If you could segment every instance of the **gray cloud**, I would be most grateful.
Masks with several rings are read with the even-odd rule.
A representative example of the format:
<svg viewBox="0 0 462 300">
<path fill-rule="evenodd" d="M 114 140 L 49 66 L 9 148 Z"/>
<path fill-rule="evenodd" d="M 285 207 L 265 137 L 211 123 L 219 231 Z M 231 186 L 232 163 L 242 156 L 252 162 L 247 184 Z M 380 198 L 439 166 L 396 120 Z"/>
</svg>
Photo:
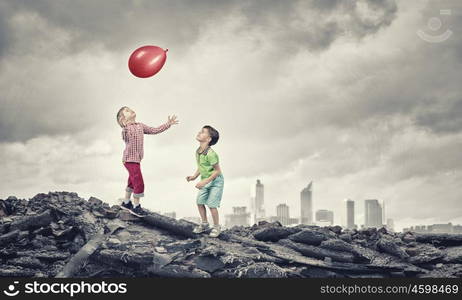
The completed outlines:
<svg viewBox="0 0 462 300">
<path fill-rule="evenodd" d="M 274 35 L 276 47 L 288 45 L 295 48 L 306 47 L 315 50 L 321 50 L 329 46 L 336 38 L 347 30 L 359 38 L 378 31 L 381 27 L 389 25 L 394 18 L 398 8 L 393 0 L 381 1 L 370 0 L 360 2 L 361 10 L 356 0 L 340 1 L 291 1 L 287 2 L 275 1 L 214 1 L 204 0 L 191 2 L 187 1 L 111 1 L 110 5 L 103 1 L 92 2 L 88 1 L 59 1 L 44 0 L 36 1 L 19 0 L 3 3 L 4 18 L 23 13 L 36 13 L 54 26 L 70 32 L 73 36 L 67 48 L 67 53 L 74 53 L 84 50 L 89 44 L 100 43 L 106 46 L 108 51 L 124 51 L 136 44 L 152 41 L 167 45 L 180 52 L 187 50 L 189 45 L 197 39 L 204 27 L 209 25 L 218 26 L 224 18 L 241 13 L 245 18 L 240 30 L 246 31 L 250 28 L 265 28 L 270 35 Z M 14 26 L 5 27 L 14 34 Z M 34 43 L 34 36 L 30 37 L 27 43 Z M 367 17 L 368 12 L 374 14 L 374 18 Z M 35 40 L 41 39 L 39 34 Z M 346 15 L 348 20 L 344 20 Z"/>
<path fill-rule="evenodd" d="M 218 7 L 207 1 L 197 1 L 194 6 L 184 1 L 113 1 L 109 3 L 104 1 L 59 1 L 43 1 L 15 1 L 10 3 L 10 14 L 21 13 L 36 13 L 43 18 L 53 26 L 69 31 L 73 36 L 67 49 L 67 53 L 74 53 L 82 51 L 90 44 L 103 44 L 108 51 L 123 51 L 136 45 L 153 42 L 175 47 L 177 51 L 183 51 L 198 37 L 201 27 L 208 20 L 214 19 L 218 14 L 222 14 L 221 9 L 226 10 L 227 6 L 224 1 Z M 14 31 L 14 27 L 9 29 Z"/>
<path fill-rule="evenodd" d="M 428 128 L 434 132 L 439 133 L 456 133 L 462 130 L 462 99 L 457 99 L 455 100 L 448 100 L 443 103 L 435 101 L 438 104 L 429 104 L 429 107 L 425 109 L 422 109 L 422 112 L 416 116 L 416 124 L 424 128 Z"/>
<path fill-rule="evenodd" d="M 378 4 L 373 1 L 369 3 L 371 10 L 380 12 L 378 19 L 373 22 L 360 17 L 355 1 L 336 3 L 294 1 L 289 3 L 260 1 L 243 2 L 239 1 L 195 1 L 193 6 L 190 1 L 111 1 L 111 6 L 102 1 L 93 2 L 83 1 L 10 1 L 1 3 L 4 26 L 0 30 L 0 54 L 8 50 L 9 58 L 3 57 L 3 65 L 10 68 L 10 72 L 0 73 L 5 93 L 0 97 L 8 109 L 1 112 L 1 127 L 0 141 L 23 141 L 44 133 L 53 135 L 74 132 L 94 126 L 96 120 L 84 112 L 87 103 L 91 103 L 93 85 L 89 77 L 82 77 L 80 70 L 81 65 L 77 60 L 72 69 L 70 63 L 66 73 L 59 74 L 48 71 L 55 63 L 83 53 L 96 56 L 100 55 L 97 45 L 103 45 L 106 52 L 128 52 L 138 45 L 152 41 L 175 49 L 176 55 L 183 55 L 209 26 L 221 26 L 223 18 L 244 15 L 244 20 L 238 28 L 242 32 L 255 30 L 252 38 L 271 44 L 270 51 L 262 55 L 262 62 L 288 47 L 295 51 L 307 48 L 316 51 L 327 48 L 337 38 L 343 34 L 342 30 L 350 28 L 356 37 L 360 38 L 390 23 L 396 12 L 396 5 L 389 1 Z M 53 110 L 56 115 L 46 120 L 37 113 L 37 107 Z M 286 55 L 285 59 L 273 62 L 273 68 L 289 59 L 292 55 Z M 344 22 L 340 19 L 346 15 L 352 15 L 351 21 Z M 69 103 L 80 103 L 69 110 Z M 21 122 L 15 122 L 19 114 L 23 117 Z M 297 22 L 306 24 L 301 26 Z"/>
<path fill-rule="evenodd" d="M 238 2 L 243 3 L 240 8 L 242 13 L 247 18 L 242 27 L 243 33 L 250 28 L 258 28 L 267 33 L 276 50 L 288 54 L 301 50 L 321 51 L 326 49 L 337 39 L 346 34 L 350 34 L 352 38 L 360 39 L 370 34 L 376 33 L 381 28 L 390 25 L 397 13 L 397 6 L 395 1 L 357 1 L 353 0 L 343 1 L 292 1 L 288 2 L 274 1 L 256 1 Z M 373 14 L 374 18 L 369 18 L 367 14 Z"/>
</svg>

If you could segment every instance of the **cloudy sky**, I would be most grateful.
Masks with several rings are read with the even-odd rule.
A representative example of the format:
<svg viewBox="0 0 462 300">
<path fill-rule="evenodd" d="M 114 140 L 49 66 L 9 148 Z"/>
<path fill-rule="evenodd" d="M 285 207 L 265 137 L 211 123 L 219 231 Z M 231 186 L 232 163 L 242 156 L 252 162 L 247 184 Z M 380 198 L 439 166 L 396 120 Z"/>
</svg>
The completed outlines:
<svg viewBox="0 0 462 300">
<path fill-rule="evenodd" d="M 121 161 L 124 144 L 114 115 L 122 105 L 137 111 L 137 120 L 156 127 L 166 121 L 168 115 L 176 114 L 181 122 L 162 134 L 145 136 L 145 156 L 141 165 L 145 183 L 144 207 L 162 212 L 175 211 L 179 217 L 197 215 L 195 203 L 196 189 L 184 179 L 195 171 L 194 151 L 198 147 L 194 137 L 203 125 L 210 124 L 220 131 L 221 137 L 215 149 L 219 155 L 225 180 L 221 218 L 235 206 L 248 206 L 253 185 L 258 177 L 265 185 L 265 204 L 268 215 L 275 215 L 277 203 L 288 203 L 292 216 L 299 217 L 300 190 L 313 180 L 314 209 L 333 209 L 336 224 L 345 224 L 344 198 L 356 200 L 357 224 L 363 224 L 364 199 L 374 198 L 386 202 L 386 216 L 395 220 L 396 230 L 412 225 L 454 222 L 462 224 L 462 117 L 462 91 L 460 86 L 462 71 L 461 1 L 390 0 L 342 1 L 315 0 L 311 1 L 134 1 L 44 1 L 0 0 L 0 153 L 2 160 L 0 176 L 0 199 L 13 195 L 24 198 L 51 191 L 73 191 L 85 198 L 94 196 L 113 204 L 124 194 L 128 173 Z M 132 51 L 143 45 L 155 45 L 169 49 L 166 65 L 156 76 L 145 79 L 136 78 L 128 72 L 127 60 Z"/>
</svg>

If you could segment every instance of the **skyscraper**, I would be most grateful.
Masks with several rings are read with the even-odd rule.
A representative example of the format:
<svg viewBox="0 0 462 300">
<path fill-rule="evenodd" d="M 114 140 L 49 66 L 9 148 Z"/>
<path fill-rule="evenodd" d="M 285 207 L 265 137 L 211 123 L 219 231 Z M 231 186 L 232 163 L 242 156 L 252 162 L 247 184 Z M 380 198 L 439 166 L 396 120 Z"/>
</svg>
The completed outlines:
<svg viewBox="0 0 462 300">
<path fill-rule="evenodd" d="M 277 217 L 279 221 L 282 225 L 286 226 L 290 224 L 289 207 L 288 205 L 284 204 L 279 204 L 276 208 L 277 213 Z"/>
<path fill-rule="evenodd" d="M 255 221 L 257 222 L 265 217 L 264 202 L 264 186 L 259 179 L 257 179 L 255 192 L 255 196 L 254 200 L 255 202 L 254 209 Z"/>
<path fill-rule="evenodd" d="M 301 191 L 300 198 L 301 204 L 301 208 L 300 223 L 303 224 L 307 224 L 309 225 L 313 223 L 312 201 L 312 181 Z"/>
<path fill-rule="evenodd" d="M 353 229 L 355 226 L 355 219 L 354 221 L 355 215 L 355 210 L 354 212 L 355 207 L 355 203 L 353 200 L 349 199 L 347 199 L 346 204 L 347 223 L 347 225 L 346 227 L 349 229 Z"/>
<path fill-rule="evenodd" d="M 382 227 L 383 224 L 382 219 L 382 208 L 378 200 L 376 199 L 368 199 L 366 200 L 365 201 L 365 227 Z"/>
</svg>

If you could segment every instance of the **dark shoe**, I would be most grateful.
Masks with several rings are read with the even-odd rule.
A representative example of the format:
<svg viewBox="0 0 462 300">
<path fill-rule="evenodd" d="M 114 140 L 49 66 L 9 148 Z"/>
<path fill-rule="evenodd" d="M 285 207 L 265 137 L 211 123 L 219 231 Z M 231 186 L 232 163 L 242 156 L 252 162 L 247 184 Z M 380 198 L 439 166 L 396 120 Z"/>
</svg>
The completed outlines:
<svg viewBox="0 0 462 300">
<path fill-rule="evenodd" d="M 139 205 L 135 207 L 131 209 L 132 210 L 130 211 L 136 215 L 140 216 L 144 216 L 148 214 L 146 211 L 141 208 L 141 205 Z"/>
<path fill-rule="evenodd" d="M 121 206 L 120 204 L 121 208 L 128 210 L 131 210 L 133 207 L 133 205 L 131 201 L 127 202 L 129 203 L 122 202 Z"/>
</svg>

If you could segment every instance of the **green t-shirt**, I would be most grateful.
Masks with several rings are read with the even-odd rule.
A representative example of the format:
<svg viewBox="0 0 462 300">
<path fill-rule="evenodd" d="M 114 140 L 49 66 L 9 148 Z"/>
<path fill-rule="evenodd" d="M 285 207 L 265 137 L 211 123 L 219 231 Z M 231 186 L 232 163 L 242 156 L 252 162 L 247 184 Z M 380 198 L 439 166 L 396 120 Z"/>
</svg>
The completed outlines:
<svg viewBox="0 0 462 300">
<path fill-rule="evenodd" d="M 219 162 L 219 159 L 217 154 L 214 150 L 209 147 L 204 151 L 205 152 L 200 154 L 198 153 L 199 149 L 197 149 L 196 154 L 196 158 L 199 170 L 201 177 L 201 179 L 204 179 L 210 177 L 214 170 L 213 166 Z"/>
</svg>

